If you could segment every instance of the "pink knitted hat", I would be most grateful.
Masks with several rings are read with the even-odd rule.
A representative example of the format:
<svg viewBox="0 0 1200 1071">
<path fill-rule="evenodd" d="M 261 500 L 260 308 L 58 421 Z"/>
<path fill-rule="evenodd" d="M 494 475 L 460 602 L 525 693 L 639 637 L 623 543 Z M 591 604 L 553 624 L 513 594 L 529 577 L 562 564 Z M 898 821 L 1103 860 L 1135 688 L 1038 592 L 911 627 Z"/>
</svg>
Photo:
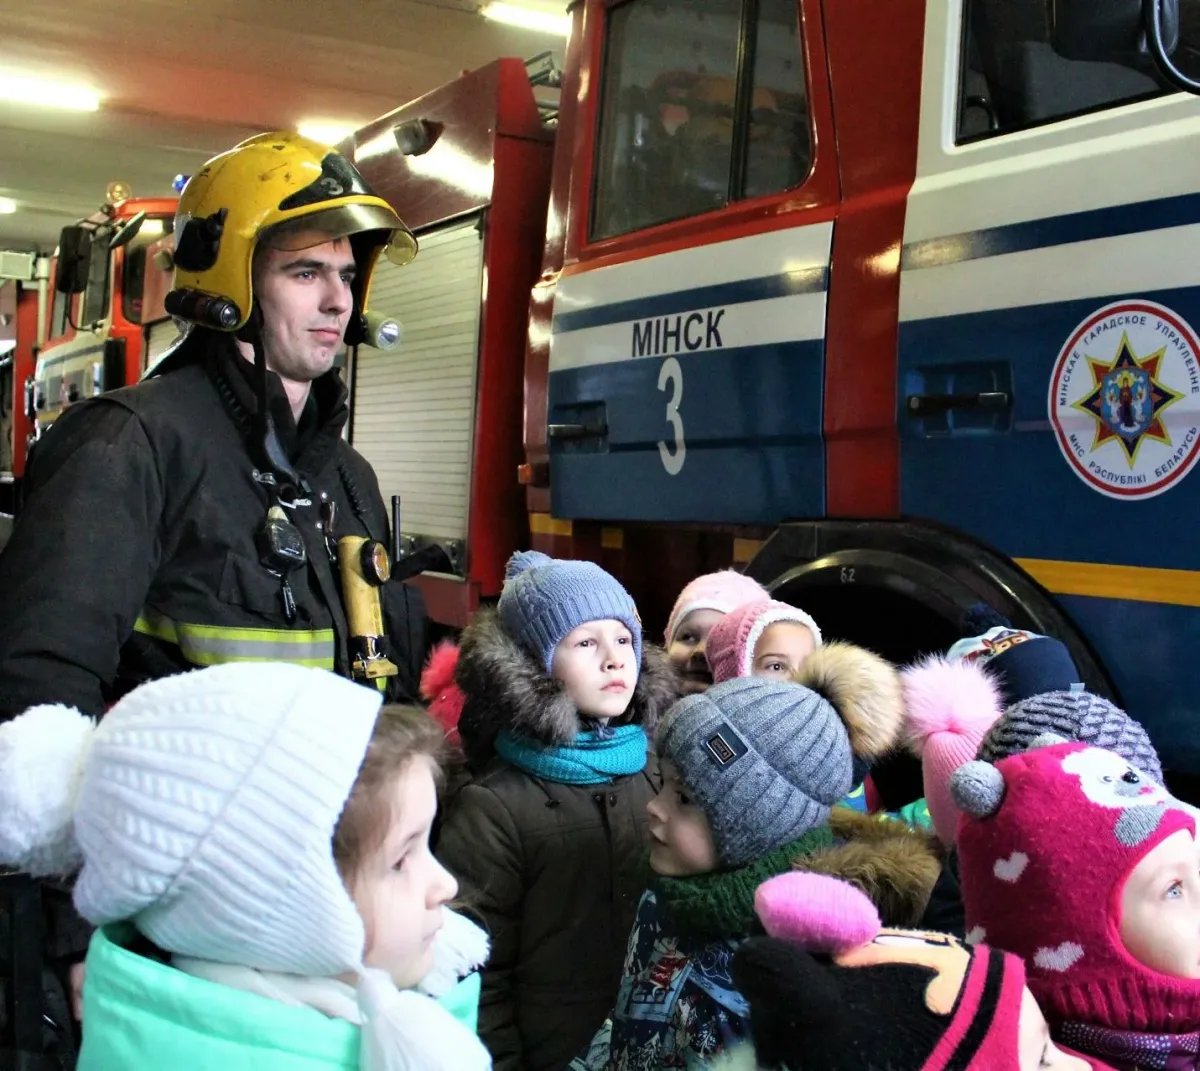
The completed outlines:
<svg viewBox="0 0 1200 1071">
<path fill-rule="evenodd" d="M 822 646 L 821 631 L 813 619 L 804 611 L 785 603 L 769 600 L 758 600 L 743 605 L 728 613 L 712 628 L 706 643 L 706 655 L 712 672 L 714 683 L 752 675 L 756 646 L 763 633 L 770 625 L 780 622 L 796 623 L 807 627 L 813 635 L 815 647 Z"/>
<path fill-rule="evenodd" d="M 969 941 L 983 941 L 1021 956 L 1026 961 L 1029 987 L 1051 1021 L 1071 1020 L 1122 1030 L 1179 1033 L 1200 1029 L 1200 981 L 1170 977 L 1136 961 L 1119 938 L 1122 891 L 1129 874 L 1149 851 L 1180 829 L 1195 834 L 1195 821 L 1164 789 L 1116 754 L 1076 742 L 1036 748 L 992 765 L 977 760 L 962 767 L 951 778 L 952 795 L 964 813 L 957 839 Z"/>
<path fill-rule="evenodd" d="M 904 670 L 901 675 L 906 704 L 906 733 L 910 749 L 921 759 L 925 797 L 937 836 L 948 846 L 954 843 L 959 814 L 950 793 L 950 777 L 958 767 L 976 758 L 981 741 L 1004 711 L 999 689 L 990 674 L 977 663 L 932 656 Z"/>
<path fill-rule="evenodd" d="M 681 592 L 670 615 L 665 634 L 665 644 L 670 646 L 681 623 L 693 611 L 707 609 L 726 614 L 745 603 L 768 598 L 769 594 L 758 582 L 734 570 L 725 570 L 698 577 L 687 584 Z"/>
</svg>

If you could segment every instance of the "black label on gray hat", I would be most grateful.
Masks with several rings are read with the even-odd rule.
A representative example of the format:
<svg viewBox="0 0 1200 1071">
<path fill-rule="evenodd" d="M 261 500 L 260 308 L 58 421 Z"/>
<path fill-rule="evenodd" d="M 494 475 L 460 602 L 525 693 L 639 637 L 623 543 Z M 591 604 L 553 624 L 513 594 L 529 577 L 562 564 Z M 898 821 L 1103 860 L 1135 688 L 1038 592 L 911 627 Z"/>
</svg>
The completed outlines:
<svg viewBox="0 0 1200 1071">
<path fill-rule="evenodd" d="M 705 749 L 720 767 L 727 767 L 747 753 L 747 747 L 740 737 L 726 723 L 722 723 L 715 733 L 711 734 L 704 742 Z"/>
</svg>

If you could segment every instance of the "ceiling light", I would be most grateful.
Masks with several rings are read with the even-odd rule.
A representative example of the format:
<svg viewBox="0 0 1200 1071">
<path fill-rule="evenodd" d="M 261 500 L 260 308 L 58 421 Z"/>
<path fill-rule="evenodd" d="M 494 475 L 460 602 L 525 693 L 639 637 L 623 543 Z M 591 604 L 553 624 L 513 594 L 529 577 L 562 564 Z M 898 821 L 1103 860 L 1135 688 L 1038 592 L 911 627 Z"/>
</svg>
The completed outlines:
<svg viewBox="0 0 1200 1071">
<path fill-rule="evenodd" d="M 4 197 L 0 197 L 0 215 L 12 214 L 16 212 L 18 207 L 15 201 L 9 198 Z"/>
<path fill-rule="evenodd" d="M 85 86 L 29 76 L 7 71 L 0 71 L 0 100 L 19 103 L 84 111 L 97 111 L 100 105 L 100 97 L 97 92 Z"/>
<path fill-rule="evenodd" d="M 503 2 L 493 2 L 485 5 L 481 10 L 481 14 L 488 19 L 514 26 L 535 31 L 567 37 L 570 31 L 570 18 L 565 14 L 555 14 L 549 11 L 533 9 Z"/>
<path fill-rule="evenodd" d="M 297 128 L 298 133 L 302 136 L 325 145 L 336 145 L 354 132 L 356 128 L 351 124 L 328 121 L 308 121 L 300 124 Z"/>
</svg>

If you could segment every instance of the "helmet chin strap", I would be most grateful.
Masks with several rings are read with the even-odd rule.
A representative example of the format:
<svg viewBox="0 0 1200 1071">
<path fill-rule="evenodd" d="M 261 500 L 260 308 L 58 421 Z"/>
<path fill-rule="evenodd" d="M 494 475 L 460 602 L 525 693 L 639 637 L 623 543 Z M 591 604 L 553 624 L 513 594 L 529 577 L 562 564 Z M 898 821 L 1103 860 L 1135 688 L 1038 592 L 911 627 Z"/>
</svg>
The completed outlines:
<svg viewBox="0 0 1200 1071">
<path fill-rule="evenodd" d="M 238 340 L 251 344 L 254 355 L 254 383 L 256 399 L 255 440 L 259 466 L 274 474 L 280 486 L 281 496 L 293 500 L 309 492 L 310 488 L 307 480 L 296 471 L 282 446 L 268 402 L 267 375 L 268 371 L 262 334 L 262 316 L 256 300 L 251 315 L 245 324 L 237 333 Z M 287 496 L 282 493 L 287 485 L 294 490 Z"/>
</svg>

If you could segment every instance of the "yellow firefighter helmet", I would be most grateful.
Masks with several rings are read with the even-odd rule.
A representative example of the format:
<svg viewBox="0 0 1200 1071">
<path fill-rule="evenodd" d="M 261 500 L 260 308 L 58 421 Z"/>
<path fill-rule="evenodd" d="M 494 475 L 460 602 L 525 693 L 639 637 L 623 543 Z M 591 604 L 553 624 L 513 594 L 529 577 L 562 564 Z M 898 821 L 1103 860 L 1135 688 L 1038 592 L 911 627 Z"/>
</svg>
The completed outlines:
<svg viewBox="0 0 1200 1071">
<path fill-rule="evenodd" d="M 373 193 L 350 161 L 334 149 L 292 132 L 275 132 L 258 135 L 213 158 L 186 183 L 179 200 L 175 229 L 174 288 L 166 300 L 167 311 L 179 319 L 224 331 L 237 331 L 245 326 L 253 310 L 252 260 L 257 246 L 269 232 L 269 242 L 288 248 L 289 233 L 310 243 L 314 231 L 324 241 L 352 237 L 357 268 L 354 290 L 356 310 L 347 328 L 347 343 L 359 342 L 374 268 L 382 252 L 395 264 L 406 265 L 418 253 L 415 237 L 387 202 Z"/>
</svg>

